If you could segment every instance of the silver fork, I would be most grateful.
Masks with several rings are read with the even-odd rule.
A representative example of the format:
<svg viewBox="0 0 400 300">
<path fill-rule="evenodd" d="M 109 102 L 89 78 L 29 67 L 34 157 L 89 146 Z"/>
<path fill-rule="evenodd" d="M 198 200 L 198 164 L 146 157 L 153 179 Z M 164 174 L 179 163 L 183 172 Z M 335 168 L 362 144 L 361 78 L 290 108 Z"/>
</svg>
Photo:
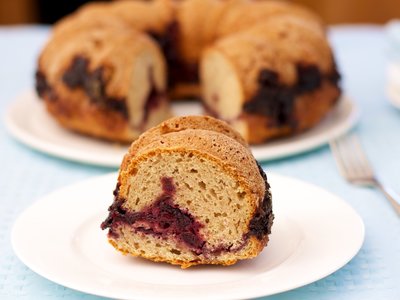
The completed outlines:
<svg viewBox="0 0 400 300">
<path fill-rule="evenodd" d="M 333 153 L 340 172 L 345 179 L 351 183 L 357 185 L 373 187 L 378 189 L 383 193 L 399 216 L 400 216 L 400 196 L 391 189 L 383 185 L 377 178 L 374 173 L 373 169 L 366 156 L 361 146 L 361 144 L 358 138 L 355 134 L 350 134 L 338 138 L 334 140 L 330 141 L 330 146 Z"/>
</svg>

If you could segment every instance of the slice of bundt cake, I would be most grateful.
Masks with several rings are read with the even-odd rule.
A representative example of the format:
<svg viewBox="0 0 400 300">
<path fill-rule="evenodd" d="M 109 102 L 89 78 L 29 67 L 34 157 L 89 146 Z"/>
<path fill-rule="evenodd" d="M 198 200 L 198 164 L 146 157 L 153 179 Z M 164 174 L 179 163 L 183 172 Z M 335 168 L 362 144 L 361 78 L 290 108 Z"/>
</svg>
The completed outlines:
<svg viewBox="0 0 400 300">
<path fill-rule="evenodd" d="M 164 59 L 158 47 L 153 40 L 141 33 L 126 27 L 121 23 L 116 22 L 101 26 L 94 27 L 89 30 L 84 30 L 72 25 L 69 30 L 65 29 L 51 39 L 40 56 L 36 80 L 38 93 L 45 102 L 48 110 L 57 120 L 63 126 L 82 133 L 114 141 L 129 142 L 135 139 L 145 130 L 155 125 L 171 116 L 166 95 L 166 67 Z"/>
<path fill-rule="evenodd" d="M 109 228 L 108 239 L 115 248 L 124 254 L 143 257 L 155 261 L 160 261 L 179 265 L 183 268 L 200 264 L 214 264 L 231 265 L 240 260 L 252 258 L 258 255 L 267 243 L 273 220 L 271 197 L 266 176 L 255 160 L 246 144 L 239 134 L 223 122 L 209 117 L 197 117 L 172 118 L 143 134 L 131 147 L 122 164 L 114 197 L 114 201 L 109 210 L 109 216 L 102 224 L 103 229 Z"/>
</svg>

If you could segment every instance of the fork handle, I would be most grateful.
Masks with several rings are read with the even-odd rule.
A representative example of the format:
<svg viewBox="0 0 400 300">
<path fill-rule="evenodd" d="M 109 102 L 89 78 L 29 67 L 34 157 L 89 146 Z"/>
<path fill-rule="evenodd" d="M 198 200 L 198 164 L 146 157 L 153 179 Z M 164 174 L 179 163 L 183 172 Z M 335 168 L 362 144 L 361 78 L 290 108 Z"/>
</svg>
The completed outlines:
<svg viewBox="0 0 400 300">
<path fill-rule="evenodd" d="M 399 217 L 400 215 L 400 195 L 390 188 L 382 184 L 378 181 L 376 181 L 376 186 L 382 191 L 385 196 L 389 201 L 392 206 L 398 215 Z"/>
</svg>

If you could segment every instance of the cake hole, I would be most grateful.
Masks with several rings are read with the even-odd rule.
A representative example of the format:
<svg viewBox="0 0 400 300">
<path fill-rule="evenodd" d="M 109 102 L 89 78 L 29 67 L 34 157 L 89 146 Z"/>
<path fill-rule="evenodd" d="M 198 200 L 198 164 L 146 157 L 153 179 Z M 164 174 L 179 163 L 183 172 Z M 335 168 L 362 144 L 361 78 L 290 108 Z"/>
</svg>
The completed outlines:
<svg viewBox="0 0 400 300">
<path fill-rule="evenodd" d="M 192 169 L 191 168 L 190 173 L 198 173 L 198 170 L 194 169 Z"/>
<path fill-rule="evenodd" d="M 189 184 L 185 182 L 186 183 L 184 183 L 187 188 L 192 191 L 193 189 Z"/>
<path fill-rule="evenodd" d="M 237 196 L 238 196 L 240 200 L 241 198 L 241 200 L 245 198 L 246 194 L 246 192 L 237 192 Z"/>
<path fill-rule="evenodd" d="M 136 175 L 138 171 L 137 168 L 133 168 L 130 173 L 131 173 L 132 176 L 135 176 Z"/>
<path fill-rule="evenodd" d="M 169 251 L 173 254 L 179 255 L 182 253 L 178 250 L 176 249 L 172 249 Z"/>
<path fill-rule="evenodd" d="M 201 181 L 198 183 L 201 189 L 205 190 L 206 188 L 206 184 L 202 181 Z"/>
<path fill-rule="evenodd" d="M 101 40 L 99 39 L 95 39 L 93 40 L 93 44 L 96 48 L 100 48 L 103 44 Z"/>
<path fill-rule="evenodd" d="M 207 217 L 205 221 L 208 225 L 209 222 L 209 219 Z"/>
<path fill-rule="evenodd" d="M 215 190 L 212 188 L 210 191 L 211 196 L 216 197 L 217 197 Z"/>
</svg>

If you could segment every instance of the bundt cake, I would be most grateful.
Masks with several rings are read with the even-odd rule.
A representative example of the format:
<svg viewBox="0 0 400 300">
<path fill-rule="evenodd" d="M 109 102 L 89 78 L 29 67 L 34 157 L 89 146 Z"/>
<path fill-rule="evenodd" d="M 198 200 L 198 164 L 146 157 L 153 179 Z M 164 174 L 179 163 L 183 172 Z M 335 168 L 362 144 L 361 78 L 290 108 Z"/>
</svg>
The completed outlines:
<svg viewBox="0 0 400 300">
<path fill-rule="evenodd" d="M 340 95 L 339 78 L 331 48 L 327 40 L 323 23 L 318 16 L 301 6 L 277 0 L 254 1 L 248 0 L 153 0 L 147 1 L 131 0 L 106 3 L 90 3 L 58 22 L 55 26 L 50 40 L 40 55 L 36 80 L 38 94 L 44 99 L 49 110 L 62 125 L 80 132 L 115 141 L 132 141 L 144 130 L 154 125 L 151 119 L 158 121 L 169 117 L 167 100 L 156 100 L 157 105 L 150 105 L 157 116 L 150 118 L 153 114 L 147 110 L 148 99 L 174 98 L 191 97 L 201 98 L 206 113 L 228 122 L 251 144 L 258 144 L 268 140 L 302 131 L 315 125 L 330 111 Z M 88 84 L 69 85 L 64 79 L 70 78 L 71 68 L 81 79 L 91 73 L 90 86 L 99 87 L 103 94 L 101 102 L 87 94 Z M 75 62 L 82 61 L 82 56 L 88 67 L 72 68 Z M 94 36 L 104 36 L 103 43 L 98 43 Z M 93 71 L 98 69 L 104 70 L 102 77 Z M 117 82 L 125 88 L 110 87 Z M 96 112 L 88 116 L 87 107 Z M 138 67 L 147 71 L 131 72 Z"/>
<path fill-rule="evenodd" d="M 184 268 L 200 264 L 214 264 L 231 265 L 240 260 L 253 258 L 259 254 L 267 243 L 273 220 L 271 197 L 266 176 L 252 155 L 246 143 L 237 132 L 221 121 L 208 117 L 193 116 L 172 118 L 149 130 L 133 143 L 121 166 L 117 186 L 114 192 L 114 201 L 109 209 L 109 217 L 101 224 L 102 229 L 108 229 L 108 240 L 116 249 L 124 254 L 143 257 L 155 261 L 176 264 Z"/>
</svg>

